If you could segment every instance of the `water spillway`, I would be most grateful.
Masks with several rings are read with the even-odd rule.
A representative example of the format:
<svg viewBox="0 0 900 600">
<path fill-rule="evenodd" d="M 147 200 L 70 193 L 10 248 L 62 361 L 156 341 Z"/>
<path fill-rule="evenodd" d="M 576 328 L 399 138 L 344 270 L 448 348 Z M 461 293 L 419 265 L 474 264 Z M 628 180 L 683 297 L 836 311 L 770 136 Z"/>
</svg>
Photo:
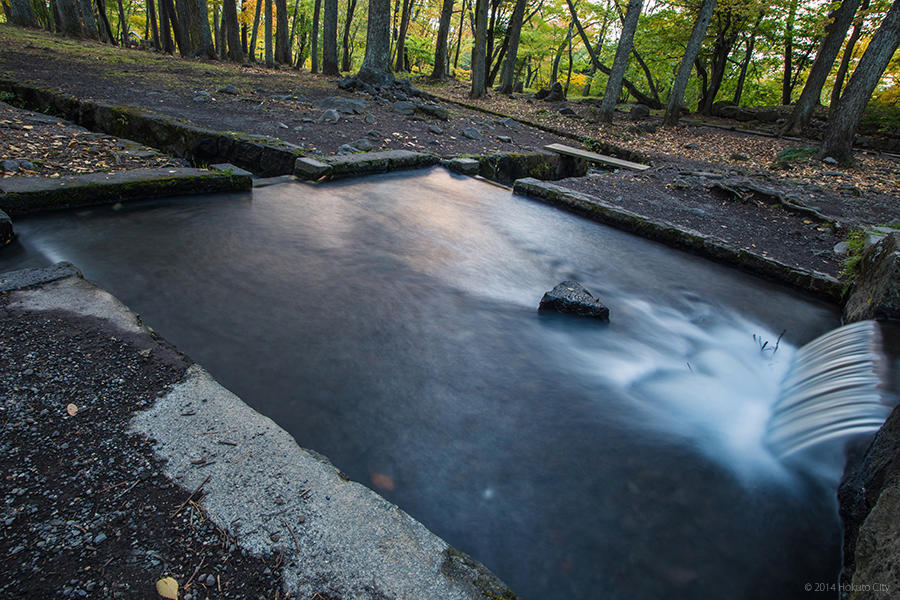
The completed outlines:
<svg viewBox="0 0 900 600">
<path fill-rule="evenodd" d="M 840 324 L 834 308 L 707 261 L 601 226 L 482 183 L 435 170 L 312 186 L 288 183 L 230 196 L 171 200 L 53 214 L 16 221 L 20 242 L 0 252 L 0 271 L 69 259 L 260 412 L 272 417 L 304 446 L 323 453 L 352 478 L 369 485 L 498 574 L 525 600 L 600 598 L 805 598 L 804 582 L 835 581 L 840 562 L 840 532 L 835 495 L 842 460 L 825 444 L 807 448 L 808 469 L 781 461 L 767 437 L 775 406 L 802 346 Z M 565 279 L 577 279 L 611 307 L 610 324 L 591 323 L 535 310 L 543 293 Z"/>
</svg>

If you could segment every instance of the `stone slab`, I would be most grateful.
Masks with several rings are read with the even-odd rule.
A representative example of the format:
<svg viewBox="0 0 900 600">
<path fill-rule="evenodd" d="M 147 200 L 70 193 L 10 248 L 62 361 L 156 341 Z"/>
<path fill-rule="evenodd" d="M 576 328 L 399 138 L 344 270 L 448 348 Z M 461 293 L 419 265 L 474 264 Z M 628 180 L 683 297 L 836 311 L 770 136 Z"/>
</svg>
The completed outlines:
<svg viewBox="0 0 900 600">
<path fill-rule="evenodd" d="M 21 289 L 70 277 L 81 277 L 81 273 L 73 264 L 66 262 L 61 262 L 46 268 L 17 270 L 0 274 L 0 292 L 4 292 Z"/>
<path fill-rule="evenodd" d="M 11 177 L 0 180 L 0 208 L 13 216 L 43 211 L 156 198 L 168 196 L 251 190 L 252 180 L 250 176 L 191 168 L 162 168 L 158 169 L 138 169 L 115 173 L 95 173 L 77 176 L 55 178 L 33 177 Z"/>
<path fill-rule="evenodd" d="M 368 152 L 346 155 L 331 156 L 323 160 L 330 166 L 329 178 L 343 178 L 359 176 L 370 174 L 412 169 L 424 168 L 438 164 L 439 160 L 438 155 L 402 150 L 391 150 L 387 151 Z"/>
<path fill-rule="evenodd" d="M 605 202 L 596 197 L 571 190 L 562 186 L 530 178 L 515 180 L 514 191 L 566 209 L 591 219 L 670 246 L 686 250 L 720 263 L 730 265 L 771 280 L 783 283 L 831 302 L 840 302 L 843 286 L 838 280 L 826 274 L 797 268 L 730 245 L 723 240 L 667 222 L 650 219 Z"/>
<path fill-rule="evenodd" d="M 480 170 L 480 164 L 478 160 L 471 158 L 455 158 L 444 161 L 445 166 L 451 171 L 467 175 L 477 175 Z"/>
<path fill-rule="evenodd" d="M 294 175 L 302 179 L 315 181 L 328 175 L 330 171 L 330 165 L 310 157 L 302 157 L 295 160 Z"/>
<path fill-rule="evenodd" d="M 647 165 L 644 165 L 621 159 L 604 155 L 597 153 L 576 148 L 561 144 L 551 144 L 543 147 L 549 151 L 554 152 L 610 166 L 637 171 L 643 171 L 651 168 Z"/>
<path fill-rule="evenodd" d="M 232 175 L 244 177 L 253 177 L 252 173 L 246 170 L 240 168 L 230 163 L 217 163 L 209 166 L 213 170 L 225 172 Z"/>
</svg>

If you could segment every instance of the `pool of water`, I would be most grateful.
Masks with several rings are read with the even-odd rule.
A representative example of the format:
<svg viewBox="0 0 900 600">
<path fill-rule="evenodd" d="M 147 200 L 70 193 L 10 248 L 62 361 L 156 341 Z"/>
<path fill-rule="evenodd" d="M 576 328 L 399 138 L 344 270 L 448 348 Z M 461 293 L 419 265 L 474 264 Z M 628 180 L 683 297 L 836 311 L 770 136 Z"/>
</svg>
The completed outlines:
<svg viewBox="0 0 900 600">
<path fill-rule="evenodd" d="M 294 182 L 225 196 L 182 198 L 53 214 L 15 221 L 20 241 L 0 252 L 0 271 L 67 260 L 139 313 L 154 329 L 210 371 L 219 381 L 290 432 L 300 444 L 329 456 L 348 476 L 378 490 L 448 541 L 496 571 L 524 600 L 611 598 L 801 598 L 805 582 L 835 582 L 840 563 L 840 532 L 835 493 L 843 455 L 833 448 L 784 466 L 762 444 L 770 409 L 795 348 L 839 324 L 835 309 L 764 281 L 605 227 L 468 178 L 436 169 L 313 186 Z M 542 293 L 570 277 L 580 281 L 610 305 L 610 324 L 536 313 Z"/>
</svg>

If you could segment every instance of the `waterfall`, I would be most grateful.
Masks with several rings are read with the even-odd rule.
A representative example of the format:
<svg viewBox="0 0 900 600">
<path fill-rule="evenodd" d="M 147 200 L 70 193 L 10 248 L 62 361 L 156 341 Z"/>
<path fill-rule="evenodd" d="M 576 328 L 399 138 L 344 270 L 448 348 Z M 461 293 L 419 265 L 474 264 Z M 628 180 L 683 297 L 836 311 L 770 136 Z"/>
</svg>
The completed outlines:
<svg viewBox="0 0 900 600">
<path fill-rule="evenodd" d="M 853 435 L 872 433 L 882 425 L 891 409 L 882 400 L 879 372 L 882 361 L 880 350 L 880 331 L 875 321 L 863 321 L 836 329 L 819 337 L 797 351 L 792 364 L 783 382 L 769 422 L 766 441 L 775 454 L 784 457 L 826 441 Z"/>
</svg>

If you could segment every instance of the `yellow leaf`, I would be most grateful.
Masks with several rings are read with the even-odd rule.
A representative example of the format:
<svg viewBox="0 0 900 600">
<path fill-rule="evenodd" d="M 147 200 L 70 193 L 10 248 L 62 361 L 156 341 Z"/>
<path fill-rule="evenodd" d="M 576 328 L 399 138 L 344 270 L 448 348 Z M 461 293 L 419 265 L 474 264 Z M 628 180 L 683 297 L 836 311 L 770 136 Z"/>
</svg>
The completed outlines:
<svg viewBox="0 0 900 600">
<path fill-rule="evenodd" d="M 68 404 L 66 409 L 68 414 L 72 417 L 76 416 L 78 412 L 78 408 L 75 404 L 71 403 L 69 404 Z"/>
<path fill-rule="evenodd" d="M 166 577 L 157 581 L 156 586 L 158 595 L 168 600 L 178 600 L 178 583 L 173 577 Z"/>
</svg>

